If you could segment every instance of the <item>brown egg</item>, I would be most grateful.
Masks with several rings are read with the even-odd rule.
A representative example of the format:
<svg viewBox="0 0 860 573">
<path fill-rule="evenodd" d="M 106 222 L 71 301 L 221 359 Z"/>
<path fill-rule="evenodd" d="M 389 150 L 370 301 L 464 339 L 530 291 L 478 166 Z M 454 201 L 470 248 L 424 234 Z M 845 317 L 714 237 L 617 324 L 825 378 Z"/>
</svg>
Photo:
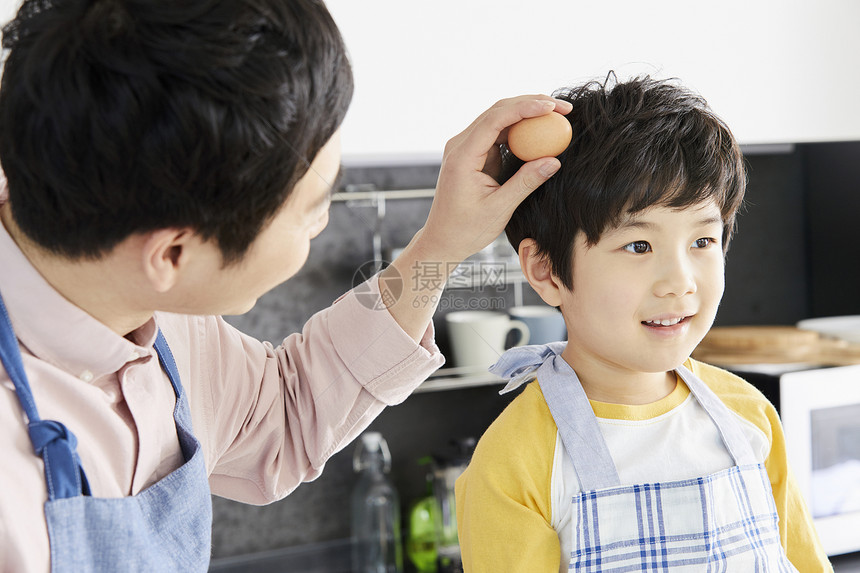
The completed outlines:
<svg viewBox="0 0 860 573">
<path fill-rule="evenodd" d="M 509 128 L 508 139 L 508 148 L 519 158 L 524 161 L 529 161 L 543 157 L 556 156 L 562 153 L 568 146 L 572 138 L 572 127 L 564 115 L 554 112 L 545 115 L 532 118 L 523 119 Z"/>
</svg>

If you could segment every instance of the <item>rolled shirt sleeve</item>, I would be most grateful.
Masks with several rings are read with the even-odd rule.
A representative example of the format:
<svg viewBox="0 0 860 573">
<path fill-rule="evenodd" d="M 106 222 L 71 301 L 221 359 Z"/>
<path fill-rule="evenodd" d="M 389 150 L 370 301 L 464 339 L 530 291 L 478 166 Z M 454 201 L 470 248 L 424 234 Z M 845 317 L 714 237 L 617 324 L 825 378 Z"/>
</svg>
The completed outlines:
<svg viewBox="0 0 860 573">
<path fill-rule="evenodd" d="M 185 353 L 185 360 L 179 360 L 182 380 L 190 380 L 189 397 L 195 431 L 205 450 L 213 494 L 249 503 L 264 504 L 283 498 L 303 482 L 312 480 L 320 474 L 327 459 L 357 437 L 386 406 L 400 403 L 445 361 L 434 342 L 432 321 L 419 345 L 405 333 L 384 307 L 375 303 L 379 296 L 376 276 L 338 299 L 332 306 L 312 316 L 300 333 L 289 336 L 277 347 L 241 333 L 218 317 L 183 317 L 165 314 L 157 318 L 175 355 Z M 195 372 L 182 373 L 182 363 Z"/>
</svg>

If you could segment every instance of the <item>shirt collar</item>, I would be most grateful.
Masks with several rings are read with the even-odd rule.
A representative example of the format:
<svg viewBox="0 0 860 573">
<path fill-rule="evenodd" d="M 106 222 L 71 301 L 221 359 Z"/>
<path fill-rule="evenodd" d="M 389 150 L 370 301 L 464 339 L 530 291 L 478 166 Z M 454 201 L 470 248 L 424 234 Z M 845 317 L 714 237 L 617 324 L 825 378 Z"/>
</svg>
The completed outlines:
<svg viewBox="0 0 860 573">
<path fill-rule="evenodd" d="M 128 362 L 153 355 L 152 345 L 158 332 L 153 318 L 129 335 L 135 342 L 118 334 L 64 297 L 46 281 L 18 247 L 4 226 L 0 224 L 0 286 L 0 290 L 18 339 L 32 354 L 87 382 L 117 371 Z M 6 199 L 0 193 L 0 205 Z"/>
</svg>

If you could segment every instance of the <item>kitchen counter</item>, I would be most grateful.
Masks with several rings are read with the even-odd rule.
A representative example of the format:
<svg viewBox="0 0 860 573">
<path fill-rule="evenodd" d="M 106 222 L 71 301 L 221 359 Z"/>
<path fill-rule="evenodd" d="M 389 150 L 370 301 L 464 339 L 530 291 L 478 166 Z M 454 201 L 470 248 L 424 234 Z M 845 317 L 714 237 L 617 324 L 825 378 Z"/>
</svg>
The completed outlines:
<svg viewBox="0 0 860 573">
<path fill-rule="evenodd" d="M 212 560 L 209 573 L 350 573 L 350 547 L 348 539 L 282 549 L 242 556 Z M 860 573 L 860 553 L 852 553 L 831 558 L 835 573 Z"/>
<path fill-rule="evenodd" d="M 350 540 L 345 539 L 281 549 L 227 558 L 213 559 L 209 569 L 209 573 L 350 573 Z"/>
<path fill-rule="evenodd" d="M 860 553 L 853 553 L 834 557 L 830 558 L 833 565 L 835 573 L 860 573 Z"/>
</svg>

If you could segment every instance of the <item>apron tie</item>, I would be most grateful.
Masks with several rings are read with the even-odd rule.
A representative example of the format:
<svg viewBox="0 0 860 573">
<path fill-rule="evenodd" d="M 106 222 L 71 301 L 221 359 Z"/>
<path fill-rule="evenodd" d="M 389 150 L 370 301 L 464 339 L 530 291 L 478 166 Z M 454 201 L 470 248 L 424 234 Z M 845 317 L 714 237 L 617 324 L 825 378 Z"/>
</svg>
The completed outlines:
<svg viewBox="0 0 860 573">
<path fill-rule="evenodd" d="M 508 380 L 508 384 L 498 393 L 504 394 L 515 390 L 523 384 L 535 378 L 535 373 L 548 357 L 561 354 L 566 346 L 567 342 L 555 342 L 547 344 L 515 347 L 505 351 L 496 363 L 489 368 L 489 372 Z"/>
<path fill-rule="evenodd" d="M 38 420 L 28 423 L 28 432 L 35 451 L 43 458 L 45 466 L 45 474 L 48 487 L 49 499 L 60 499 L 73 497 L 83 494 L 90 495 L 89 487 L 86 477 L 81 468 L 79 457 L 76 451 L 77 440 L 73 433 L 61 423 L 53 420 Z"/>
</svg>

